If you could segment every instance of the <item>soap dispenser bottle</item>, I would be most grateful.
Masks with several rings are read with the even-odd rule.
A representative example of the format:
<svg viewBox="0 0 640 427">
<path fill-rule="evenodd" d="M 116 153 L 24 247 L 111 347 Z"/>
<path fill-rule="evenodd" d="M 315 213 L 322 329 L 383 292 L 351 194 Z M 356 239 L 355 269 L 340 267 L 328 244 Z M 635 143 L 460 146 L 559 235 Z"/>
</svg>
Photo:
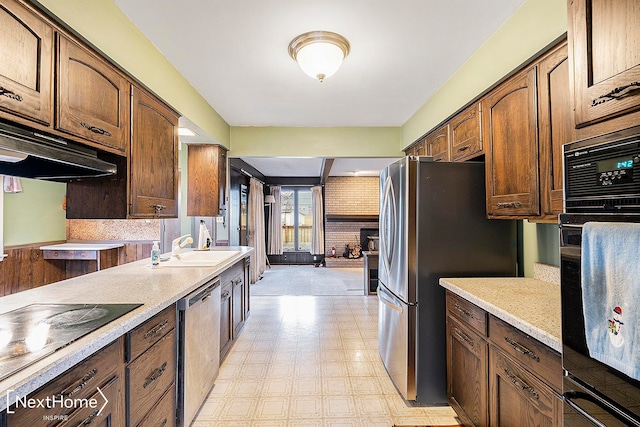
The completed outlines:
<svg viewBox="0 0 640 427">
<path fill-rule="evenodd" d="M 151 252 L 151 256 L 152 266 L 154 267 L 159 265 L 160 259 L 160 252 L 159 243 L 158 241 L 154 241 Z"/>
</svg>

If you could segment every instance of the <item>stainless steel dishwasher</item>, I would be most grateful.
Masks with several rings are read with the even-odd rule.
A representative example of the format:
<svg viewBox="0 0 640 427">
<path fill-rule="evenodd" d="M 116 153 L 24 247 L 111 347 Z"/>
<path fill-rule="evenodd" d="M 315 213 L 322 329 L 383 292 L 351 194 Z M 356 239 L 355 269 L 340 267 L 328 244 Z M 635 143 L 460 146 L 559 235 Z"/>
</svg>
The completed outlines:
<svg viewBox="0 0 640 427">
<path fill-rule="evenodd" d="M 178 390 L 178 425 L 184 427 L 190 425 L 212 387 L 219 371 L 220 337 L 220 303 L 221 295 L 220 280 L 216 278 L 184 298 L 178 301 L 179 327 Z"/>
</svg>

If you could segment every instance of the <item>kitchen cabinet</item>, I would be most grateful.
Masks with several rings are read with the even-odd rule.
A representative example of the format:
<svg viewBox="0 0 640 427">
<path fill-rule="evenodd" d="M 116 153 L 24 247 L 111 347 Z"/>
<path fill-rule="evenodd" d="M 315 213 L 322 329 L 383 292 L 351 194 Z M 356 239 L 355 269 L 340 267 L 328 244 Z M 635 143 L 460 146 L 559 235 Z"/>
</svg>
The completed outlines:
<svg viewBox="0 0 640 427">
<path fill-rule="evenodd" d="M 96 387 L 100 387 L 109 401 L 108 405 L 100 416 L 95 415 L 92 408 L 71 407 L 67 408 L 63 405 L 58 405 L 53 409 L 44 407 L 38 408 L 13 408 L 11 413 L 7 413 L 7 427 L 34 426 L 50 426 L 57 425 L 60 419 L 53 419 L 52 415 L 67 416 L 71 419 L 78 420 L 74 425 L 78 425 L 84 420 L 90 417 L 103 425 L 124 425 L 124 398 L 123 352 L 124 346 L 122 337 L 67 371 L 29 395 L 29 398 L 42 399 L 53 396 L 58 396 L 68 399 L 89 399 L 95 396 L 101 407 L 104 402 L 104 398 L 94 395 L 97 391 Z"/>
<path fill-rule="evenodd" d="M 232 316 L 233 334 L 234 338 L 239 335 L 240 331 L 244 325 L 244 301 L 245 303 L 244 294 L 244 283 L 243 272 L 234 277 L 231 282 L 233 287 L 232 294 L 232 309 L 233 311 Z"/>
<path fill-rule="evenodd" d="M 0 117 L 6 119 L 28 124 L 35 122 L 48 127 L 52 122 L 53 106 L 52 90 L 53 86 L 54 30 L 52 26 L 26 5 L 14 0 L 4 0 L 0 6 L 0 59 Z"/>
<path fill-rule="evenodd" d="M 89 399 L 93 399 L 97 402 L 101 402 L 105 401 L 105 407 L 99 406 L 97 408 L 87 407 L 79 409 L 74 412 L 64 421 L 58 427 L 82 427 L 86 426 L 103 427 L 110 427 L 122 421 L 120 415 L 122 410 L 119 398 L 122 380 L 116 376 L 102 386 L 100 392 L 96 391 Z"/>
<path fill-rule="evenodd" d="M 572 93 L 568 84 L 570 67 L 567 44 L 563 43 L 540 60 L 537 67 L 538 103 L 539 160 L 540 180 L 540 203 L 541 215 L 540 220 L 557 223 L 558 214 L 563 211 L 563 154 L 562 145 L 576 140 L 575 121 Z"/>
<path fill-rule="evenodd" d="M 248 319 L 250 315 L 250 257 L 246 257 L 243 262 L 243 276 L 244 298 L 245 298 L 244 305 L 244 320 Z"/>
<path fill-rule="evenodd" d="M 637 0 L 574 0 L 568 2 L 568 31 L 571 47 L 571 63 L 573 67 L 573 86 L 575 97 L 575 120 L 578 127 L 582 127 L 601 121 L 610 119 L 640 109 L 640 25 L 640 8 Z"/>
<path fill-rule="evenodd" d="M 232 299 L 233 285 L 229 282 L 221 285 L 221 295 L 220 328 L 220 361 L 222 362 L 224 358 L 229 351 L 233 342 L 232 314 L 233 312 Z"/>
<path fill-rule="evenodd" d="M 442 161 L 447 162 L 450 160 L 449 149 L 449 125 L 448 123 L 443 126 L 430 133 L 426 138 L 426 154 L 433 157 L 433 161 Z"/>
<path fill-rule="evenodd" d="M 538 169 L 538 149 L 536 67 L 530 67 L 505 81 L 482 99 L 482 124 L 483 140 L 486 145 L 485 161 L 486 165 L 486 200 L 487 214 L 489 218 L 501 218 L 522 219 L 540 215 Z"/>
<path fill-rule="evenodd" d="M 132 120 L 131 149 L 129 161 L 130 171 L 129 183 L 130 187 L 130 205 L 129 216 L 137 218 L 150 217 L 177 217 L 178 213 L 177 195 L 178 191 L 178 141 L 177 137 L 178 115 L 159 100 L 136 86 L 132 86 Z"/>
<path fill-rule="evenodd" d="M 143 420 L 154 418 L 158 415 L 153 412 L 159 408 L 158 403 L 165 398 L 167 394 L 175 396 L 176 384 L 177 352 L 176 327 L 176 305 L 172 305 L 126 334 L 126 357 L 127 365 L 125 370 L 126 376 L 126 415 L 127 427 L 139 426 Z M 175 426 L 176 422 L 176 411 L 168 418 L 166 426 Z"/>
<path fill-rule="evenodd" d="M 227 202 L 227 150 L 220 145 L 204 144 L 188 144 L 187 194 L 187 216 L 218 216 L 225 210 Z"/>
<path fill-rule="evenodd" d="M 447 394 L 449 402 L 465 426 L 488 426 L 488 347 L 486 339 L 486 313 L 474 305 L 447 291 L 446 302 L 446 349 L 447 371 Z"/>
<path fill-rule="evenodd" d="M 461 161 L 481 155 L 483 152 L 481 126 L 481 102 L 476 102 L 458 114 L 450 120 L 450 149 L 452 161 Z"/>
<path fill-rule="evenodd" d="M 465 426 L 562 426 L 562 403 L 561 399 L 562 379 L 561 357 L 559 353 L 454 293 L 447 291 L 446 298 L 447 393 L 449 402 Z"/>
<path fill-rule="evenodd" d="M 129 147 L 129 126 L 130 122 L 129 93 L 129 82 L 122 73 L 96 54 L 61 34 L 57 36 L 56 129 L 92 142 L 97 147 L 120 154 L 126 154 Z"/>
</svg>

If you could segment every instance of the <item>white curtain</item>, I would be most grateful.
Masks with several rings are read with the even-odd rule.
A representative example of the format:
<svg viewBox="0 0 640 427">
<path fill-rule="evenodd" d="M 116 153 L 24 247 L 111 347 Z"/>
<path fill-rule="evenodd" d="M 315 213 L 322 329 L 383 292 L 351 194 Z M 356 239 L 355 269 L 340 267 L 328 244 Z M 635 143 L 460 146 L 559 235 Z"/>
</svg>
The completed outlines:
<svg viewBox="0 0 640 427">
<path fill-rule="evenodd" d="M 264 203 L 263 184 L 254 178 L 250 178 L 250 182 L 248 208 L 249 224 L 248 222 L 249 245 L 255 249 L 252 255 L 250 274 L 250 283 L 254 283 L 260 279 L 266 267 L 266 247 L 265 232 L 264 209 Z"/>
<path fill-rule="evenodd" d="M 323 211 L 322 190 L 322 186 L 315 186 L 311 188 L 312 198 L 312 227 L 311 250 L 311 254 L 324 254 L 324 230 Z"/>
<path fill-rule="evenodd" d="M 282 248 L 282 231 L 281 186 L 270 186 L 270 194 L 274 196 L 275 201 L 269 205 L 269 213 L 270 211 L 268 229 L 268 249 L 267 253 L 273 255 L 278 255 L 283 253 Z"/>
</svg>

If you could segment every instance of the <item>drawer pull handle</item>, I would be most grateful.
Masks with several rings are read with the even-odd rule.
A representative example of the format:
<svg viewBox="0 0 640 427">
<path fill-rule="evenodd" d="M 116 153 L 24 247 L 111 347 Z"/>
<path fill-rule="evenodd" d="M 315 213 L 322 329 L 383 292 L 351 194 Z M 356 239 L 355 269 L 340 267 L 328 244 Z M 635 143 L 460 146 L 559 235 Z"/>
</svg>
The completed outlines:
<svg viewBox="0 0 640 427">
<path fill-rule="evenodd" d="M 466 342 L 473 347 L 474 347 L 474 343 L 473 339 L 472 339 L 464 333 L 458 330 L 459 329 L 454 329 L 454 333 L 461 339 Z"/>
<path fill-rule="evenodd" d="M 620 99 L 625 98 L 625 97 L 638 94 L 640 91 L 640 82 L 632 82 L 632 83 L 618 87 L 612 90 L 608 93 L 604 94 L 593 100 L 591 106 L 593 107 L 604 103 L 608 101 Z"/>
<path fill-rule="evenodd" d="M 532 351 L 518 343 L 514 340 L 507 336 L 505 336 L 504 339 L 508 344 L 510 344 L 513 349 L 528 357 L 537 362 L 541 362 L 539 356 Z"/>
<path fill-rule="evenodd" d="M 165 427 L 167 425 L 168 419 L 166 418 L 160 423 L 159 427 Z"/>
<path fill-rule="evenodd" d="M 225 300 L 226 299 L 230 296 L 230 292 L 228 291 L 226 291 L 222 294 L 221 299 L 221 300 Z"/>
<path fill-rule="evenodd" d="M 470 318 L 475 318 L 472 312 L 469 311 L 464 308 L 457 303 L 455 303 L 454 306 L 456 309 L 456 310 Z"/>
<path fill-rule="evenodd" d="M 163 375 L 167 367 L 167 362 L 164 362 L 162 366 L 155 371 L 152 375 L 147 378 L 143 385 L 143 388 L 146 388 Z"/>
<path fill-rule="evenodd" d="M 0 86 L 0 95 L 4 96 L 19 102 L 22 102 L 23 98 L 21 96 L 10 90 Z"/>
<path fill-rule="evenodd" d="M 466 145 L 468 146 L 461 147 L 457 149 L 458 152 L 462 152 L 467 150 L 472 146 L 470 145 Z"/>
<path fill-rule="evenodd" d="M 111 137 L 112 135 L 110 132 L 104 129 L 94 126 L 88 124 L 88 123 L 84 122 L 80 122 L 80 125 L 85 128 L 94 133 Z"/>
<path fill-rule="evenodd" d="M 99 409 L 93 412 L 84 420 L 80 423 L 79 423 L 77 427 L 85 427 L 91 425 L 95 420 L 100 411 Z"/>
<path fill-rule="evenodd" d="M 160 211 L 164 210 L 168 207 L 166 205 L 158 204 L 152 204 L 148 206 L 153 209 L 156 215 L 160 213 Z"/>
<path fill-rule="evenodd" d="M 504 368 L 504 371 L 514 385 L 521 388 L 522 390 L 527 392 L 533 398 L 537 400 L 539 399 L 539 394 L 530 386 L 520 378 L 507 368 Z"/>
<path fill-rule="evenodd" d="M 514 202 L 501 202 L 497 203 L 497 207 L 500 208 L 518 208 L 522 206 L 522 203 L 518 201 Z"/>
<path fill-rule="evenodd" d="M 87 386 L 87 384 L 93 380 L 98 372 L 98 369 L 93 369 L 87 373 L 79 380 L 81 382 L 77 386 L 71 385 L 66 389 L 59 393 L 59 396 L 63 398 L 67 398 L 72 396 Z"/>
<path fill-rule="evenodd" d="M 165 328 L 166 328 L 169 322 L 168 320 L 164 320 L 164 321 L 154 327 L 144 334 L 144 339 L 147 339 L 153 336 L 158 334 Z"/>
</svg>

